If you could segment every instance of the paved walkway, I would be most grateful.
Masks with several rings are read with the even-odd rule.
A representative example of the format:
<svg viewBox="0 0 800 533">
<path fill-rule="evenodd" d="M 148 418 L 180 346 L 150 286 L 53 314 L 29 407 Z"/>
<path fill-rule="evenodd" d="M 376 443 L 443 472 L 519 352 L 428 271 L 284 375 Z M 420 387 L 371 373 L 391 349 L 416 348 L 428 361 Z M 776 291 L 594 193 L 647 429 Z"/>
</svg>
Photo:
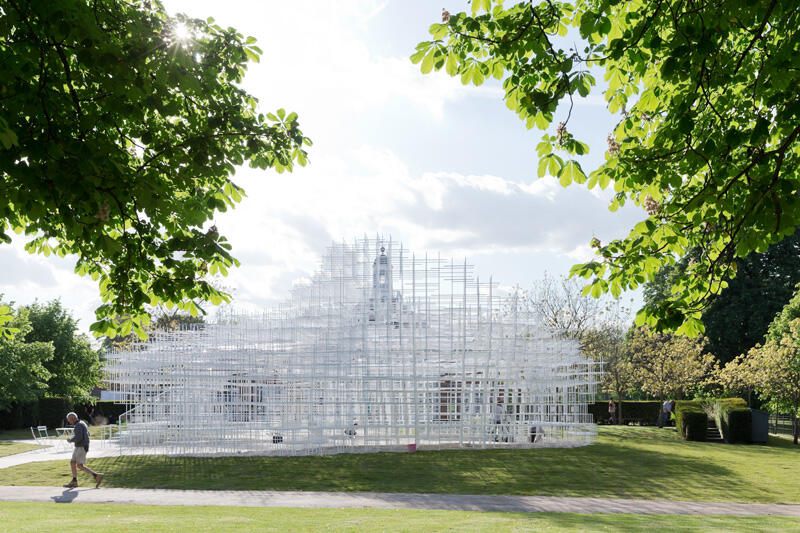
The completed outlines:
<svg viewBox="0 0 800 533">
<path fill-rule="evenodd" d="M 327 508 L 363 508 L 486 511 L 609 513 L 693 515 L 772 515 L 800 517 L 800 505 L 689 502 L 611 499 L 605 498 L 571 498 L 532 496 L 512 496 L 370 493 L 270 491 L 210 491 L 92 488 L 65 489 L 61 487 L 0 486 L 0 501 L 24 501 L 70 503 L 97 503 L 162 505 Z"/>
</svg>

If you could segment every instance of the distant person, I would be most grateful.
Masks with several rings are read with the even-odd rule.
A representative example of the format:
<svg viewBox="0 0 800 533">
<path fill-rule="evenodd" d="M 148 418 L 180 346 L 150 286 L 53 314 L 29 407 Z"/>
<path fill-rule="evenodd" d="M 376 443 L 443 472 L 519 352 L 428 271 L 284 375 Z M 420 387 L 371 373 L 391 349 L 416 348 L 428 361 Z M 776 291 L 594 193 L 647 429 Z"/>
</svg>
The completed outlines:
<svg viewBox="0 0 800 533">
<path fill-rule="evenodd" d="M 104 475 L 93 471 L 85 466 L 86 456 L 89 449 L 89 445 L 90 439 L 88 427 L 85 422 L 79 420 L 76 413 L 71 412 L 66 415 L 68 423 L 74 426 L 73 437 L 67 439 L 67 441 L 74 444 L 74 450 L 70 464 L 72 475 L 72 480 L 63 487 L 70 488 L 74 488 L 78 486 L 77 477 L 77 470 L 78 468 L 92 475 L 96 483 L 96 489 L 101 483 Z"/>
<path fill-rule="evenodd" d="M 659 429 L 665 425 L 669 426 L 670 422 L 670 416 L 672 412 L 672 403 L 670 400 L 666 400 L 663 404 L 662 411 L 659 424 Z"/>
<path fill-rule="evenodd" d="M 89 400 L 86 405 L 85 407 L 85 411 L 87 416 L 87 420 L 91 423 L 94 424 L 94 415 L 95 409 L 93 404 L 91 400 Z"/>
<path fill-rule="evenodd" d="M 504 420 L 505 410 L 502 403 L 499 401 L 494 406 L 495 442 L 500 442 L 500 434 L 502 429 L 502 425 Z"/>
<path fill-rule="evenodd" d="M 615 425 L 617 424 L 616 419 L 616 406 L 613 398 L 611 398 L 608 405 L 608 410 L 610 423 L 611 425 Z"/>
</svg>

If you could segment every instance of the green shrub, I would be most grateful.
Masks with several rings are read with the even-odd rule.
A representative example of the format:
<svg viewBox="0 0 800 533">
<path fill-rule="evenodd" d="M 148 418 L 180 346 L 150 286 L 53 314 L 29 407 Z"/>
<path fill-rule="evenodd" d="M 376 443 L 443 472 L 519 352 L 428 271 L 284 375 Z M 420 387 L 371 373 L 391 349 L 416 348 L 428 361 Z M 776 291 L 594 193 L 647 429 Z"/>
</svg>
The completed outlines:
<svg viewBox="0 0 800 533">
<path fill-rule="evenodd" d="M 593 417 L 593 421 L 598 424 L 609 424 L 608 402 L 597 401 L 588 405 L 588 411 Z"/>
<path fill-rule="evenodd" d="M 682 435 L 685 440 L 702 441 L 706 440 L 708 424 L 708 416 L 699 401 L 678 401 L 675 408 L 676 424 L 678 432 Z"/>
<path fill-rule="evenodd" d="M 27 428 L 33 426 L 38 425 L 38 414 L 39 408 L 37 400 L 28 402 L 13 402 L 9 408 L 5 410 L 0 410 L 0 430 L 6 430 L 23 428 Z"/>
<path fill-rule="evenodd" d="M 45 425 L 50 428 L 55 427 L 63 427 L 66 422 L 65 418 L 67 413 L 76 409 L 72 399 L 68 397 L 51 397 L 49 398 L 40 398 L 38 402 L 39 406 L 38 413 L 38 425 Z"/>
<path fill-rule="evenodd" d="M 659 401 L 623 401 L 622 417 L 623 421 L 637 421 L 642 425 L 652 426 L 657 425 L 661 406 Z"/>
<path fill-rule="evenodd" d="M 718 409 L 716 409 L 717 416 L 716 423 L 725 441 L 729 443 L 735 443 L 744 442 L 748 443 L 752 441 L 752 415 L 744 400 L 740 398 L 730 398 L 717 401 Z"/>
<path fill-rule="evenodd" d="M 617 401 L 617 416 L 622 415 L 622 423 L 626 423 L 636 421 L 643 425 L 656 425 L 661 404 L 657 401 L 623 401 L 621 406 Z M 599 401 L 588 405 L 588 412 L 593 415 L 594 421 L 599 424 L 609 424 L 608 401 Z"/>
</svg>

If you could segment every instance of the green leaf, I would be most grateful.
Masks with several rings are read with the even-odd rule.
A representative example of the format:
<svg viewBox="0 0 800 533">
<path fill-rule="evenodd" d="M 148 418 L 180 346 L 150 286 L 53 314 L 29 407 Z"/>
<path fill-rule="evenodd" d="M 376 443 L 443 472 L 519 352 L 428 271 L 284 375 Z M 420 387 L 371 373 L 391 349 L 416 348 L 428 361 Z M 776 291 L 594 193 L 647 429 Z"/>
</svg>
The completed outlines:
<svg viewBox="0 0 800 533">
<path fill-rule="evenodd" d="M 424 57 L 421 64 L 421 72 L 424 74 L 430 73 L 434 65 L 435 47 L 432 47 L 429 51 Z"/>
<path fill-rule="evenodd" d="M 540 158 L 552 152 L 552 146 L 550 142 L 546 141 L 541 141 L 537 146 L 537 153 Z"/>
<path fill-rule="evenodd" d="M 417 64 L 418 63 L 424 58 L 428 48 L 424 48 L 419 50 L 410 56 L 410 59 L 413 64 Z"/>
<path fill-rule="evenodd" d="M 496 61 L 493 66 L 492 73 L 494 78 L 499 80 L 502 79 L 504 72 L 504 67 L 501 61 Z"/>
<path fill-rule="evenodd" d="M 554 177 L 558 177 L 561 169 L 563 165 L 563 161 L 559 157 L 554 154 L 549 154 L 549 160 L 548 171 L 550 175 Z"/>
<path fill-rule="evenodd" d="M 687 115 L 683 115 L 680 119 L 678 123 L 678 129 L 681 133 L 685 134 L 689 134 L 692 130 L 694 126 L 693 118 Z"/>
<path fill-rule="evenodd" d="M 471 81 L 472 77 L 472 72 L 474 68 L 474 65 L 470 65 L 462 71 L 461 80 L 462 84 L 466 85 Z M 508 106 L 508 101 L 507 104 Z"/>
<path fill-rule="evenodd" d="M 445 70 L 449 76 L 455 76 L 458 72 L 458 61 L 454 53 L 450 52 L 447 56 Z"/>
<path fill-rule="evenodd" d="M 550 126 L 550 121 L 543 113 L 539 112 L 535 115 L 535 122 L 538 129 L 545 130 Z"/>
<path fill-rule="evenodd" d="M 681 325 L 676 332 L 679 334 L 684 334 L 688 337 L 693 338 L 703 333 L 705 329 L 702 321 L 696 318 L 692 317 L 686 317 Z"/>
<path fill-rule="evenodd" d="M 567 166 L 562 167 L 558 175 L 559 183 L 562 187 L 568 187 L 572 182 L 572 178 L 571 173 L 567 170 Z"/>
<path fill-rule="evenodd" d="M 473 76 L 472 81 L 474 85 L 479 86 L 483 83 L 484 79 L 484 77 L 482 73 L 480 68 L 477 67 L 473 69 Z"/>
<path fill-rule="evenodd" d="M 434 24 L 430 26 L 429 32 L 434 40 L 439 40 L 443 38 L 447 35 L 448 31 L 447 25 L 443 24 Z"/>
<path fill-rule="evenodd" d="M 565 187 L 569 185 L 573 182 L 580 184 L 584 183 L 586 181 L 586 177 L 578 162 L 570 159 L 561 169 L 558 175 L 560 184 Z"/>
<path fill-rule="evenodd" d="M 545 176 L 547 172 L 549 161 L 547 157 L 544 157 L 540 159 L 537 173 L 539 178 L 541 178 Z"/>
<path fill-rule="evenodd" d="M 590 293 L 593 298 L 599 298 L 604 292 L 606 287 L 606 283 L 601 279 L 595 279 L 593 283 L 591 284 Z"/>
<path fill-rule="evenodd" d="M 256 63 L 260 63 L 260 59 L 259 55 L 250 48 L 244 48 L 245 53 L 247 57 L 247 58 Z"/>
</svg>

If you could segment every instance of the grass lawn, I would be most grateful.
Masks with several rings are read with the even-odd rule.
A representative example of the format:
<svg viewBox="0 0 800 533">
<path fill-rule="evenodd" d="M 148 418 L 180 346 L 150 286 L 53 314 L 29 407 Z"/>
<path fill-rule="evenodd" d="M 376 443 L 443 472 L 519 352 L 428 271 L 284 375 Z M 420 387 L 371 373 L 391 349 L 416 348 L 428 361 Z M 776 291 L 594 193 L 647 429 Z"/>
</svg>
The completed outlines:
<svg viewBox="0 0 800 533">
<path fill-rule="evenodd" d="M 104 485 L 116 487 L 188 489 L 344 491 L 429 493 L 537 495 L 779 503 L 800 503 L 800 478 L 797 474 L 800 448 L 783 439 L 771 439 L 769 445 L 730 445 L 682 441 L 672 428 L 600 426 L 598 444 L 570 449 L 424 451 L 413 453 L 348 454 L 312 457 L 256 457 L 180 458 L 133 456 L 92 460 L 90 455 L 87 465 L 106 474 Z M 0 485 L 60 485 L 68 480 L 69 474 L 65 462 L 28 463 L 0 471 Z"/>
<path fill-rule="evenodd" d="M 30 429 L 16 429 L 10 430 L 0 431 L 0 440 L 32 440 L 33 438 Z"/>
<path fill-rule="evenodd" d="M 0 457 L 12 455 L 29 451 L 30 451 L 39 447 L 32 444 L 9 442 L 5 441 L 0 441 Z"/>
<path fill-rule="evenodd" d="M 304 509 L 282 508 L 142 506 L 125 505 L 28 503 L 0 502 L 0 514 L 8 531 L 25 532 L 66 531 L 97 531 L 110 532 L 133 531 L 191 531 L 195 532 L 214 531 L 273 531 L 277 532 L 300 531 L 487 531 L 499 532 L 524 531 L 597 531 L 616 532 L 645 531 L 649 533 L 683 531 L 800 531 L 800 520 L 782 517 L 741 517 L 584 514 L 558 513 L 521 513 L 355 509 Z"/>
</svg>

